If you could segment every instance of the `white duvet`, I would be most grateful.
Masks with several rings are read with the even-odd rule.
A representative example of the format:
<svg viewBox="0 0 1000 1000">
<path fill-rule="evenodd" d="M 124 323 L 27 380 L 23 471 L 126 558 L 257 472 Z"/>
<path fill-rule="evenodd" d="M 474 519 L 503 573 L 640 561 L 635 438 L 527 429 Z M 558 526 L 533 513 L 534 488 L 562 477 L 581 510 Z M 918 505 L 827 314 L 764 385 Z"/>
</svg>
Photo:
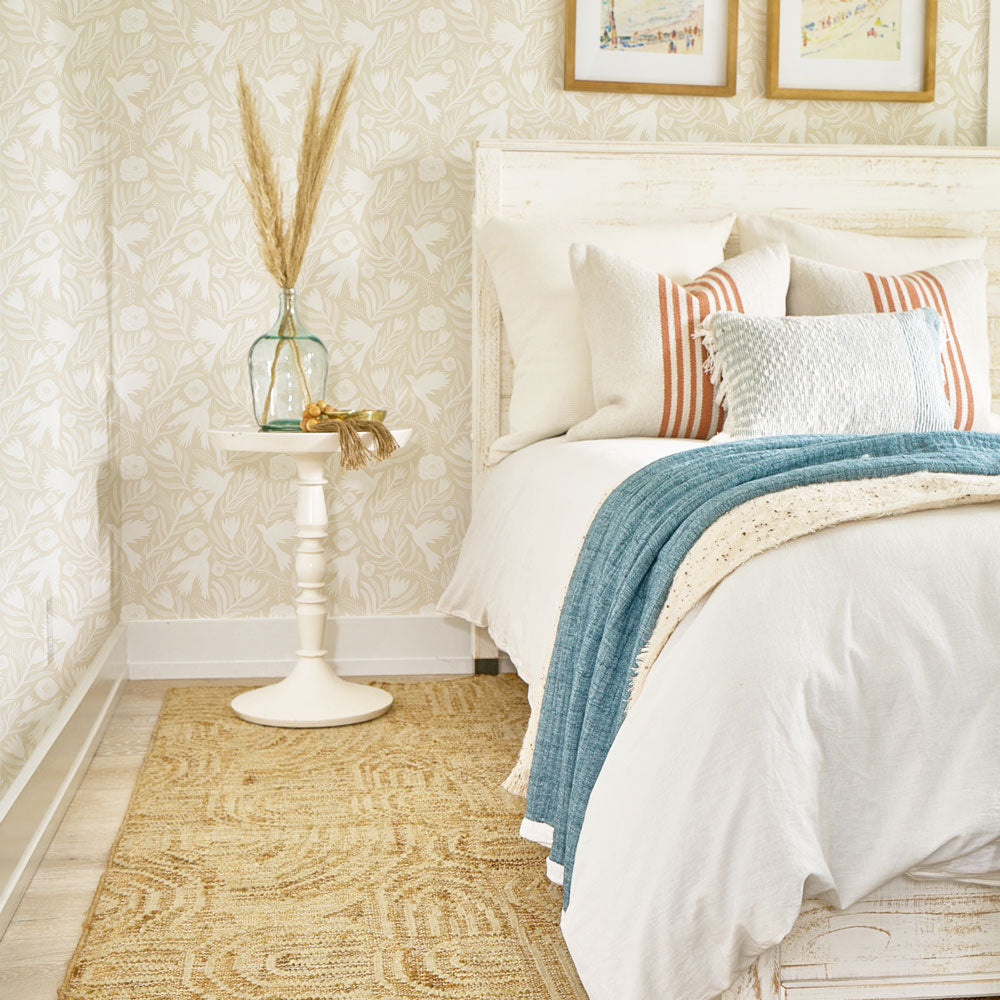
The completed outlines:
<svg viewBox="0 0 1000 1000">
<path fill-rule="evenodd" d="M 1000 510 L 988 503 L 838 525 L 758 556 L 729 576 L 689 614 L 667 643 L 616 739 L 592 794 L 576 855 L 571 902 L 561 921 L 568 946 L 592 1000 L 702 999 L 722 992 L 751 961 L 790 931 L 805 897 L 817 896 L 846 907 L 902 872 L 993 880 L 1000 863 Z M 528 683 L 532 703 L 543 696 L 538 679 L 551 653 L 563 594 L 591 518 L 605 496 L 630 473 L 669 452 L 699 444 L 651 439 L 569 442 L 560 439 L 535 445 L 508 458 L 490 474 L 440 609 L 486 626 Z"/>
</svg>

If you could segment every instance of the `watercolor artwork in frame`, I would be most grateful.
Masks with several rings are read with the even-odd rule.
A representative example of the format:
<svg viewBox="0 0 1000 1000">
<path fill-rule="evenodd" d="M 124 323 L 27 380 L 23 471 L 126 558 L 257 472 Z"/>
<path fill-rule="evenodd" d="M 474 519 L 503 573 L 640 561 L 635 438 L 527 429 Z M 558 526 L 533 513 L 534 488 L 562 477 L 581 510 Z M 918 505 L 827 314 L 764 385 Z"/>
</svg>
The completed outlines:
<svg viewBox="0 0 1000 1000">
<path fill-rule="evenodd" d="M 901 101 L 933 101 L 934 94 L 937 0 L 768 0 L 766 95 L 773 98 L 800 99 Z"/>
<path fill-rule="evenodd" d="M 729 96 L 735 93 L 738 0 L 567 0 L 565 89 L 643 93 Z"/>
</svg>

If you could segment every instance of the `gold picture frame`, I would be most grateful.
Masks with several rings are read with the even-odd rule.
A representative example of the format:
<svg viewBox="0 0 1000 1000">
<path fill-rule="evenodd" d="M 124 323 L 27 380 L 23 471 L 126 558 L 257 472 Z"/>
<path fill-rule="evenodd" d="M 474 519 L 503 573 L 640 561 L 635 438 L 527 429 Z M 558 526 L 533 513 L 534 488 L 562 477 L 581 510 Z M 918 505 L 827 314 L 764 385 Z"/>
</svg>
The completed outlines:
<svg viewBox="0 0 1000 1000">
<path fill-rule="evenodd" d="M 896 0 L 900 13 L 899 26 L 893 20 L 892 27 L 897 36 L 896 47 L 900 54 L 898 60 L 890 59 L 867 60 L 853 55 L 847 59 L 826 58 L 805 66 L 807 59 L 801 52 L 809 37 L 807 30 L 812 24 L 803 24 L 803 0 L 768 0 L 765 93 L 768 98 L 806 100 L 930 102 L 934 100 L 936 59 L 937 0 Z M 837 74 L 845 71 L 844 64 L 849 63 L 853 84 L 865 82 L 865 78 L 883 79 L 891 74 L 890 62 L 899 62 L 901 78 L 908 72 L 917 79 L 913 87 L 897 89 L 885 86 L 853 87 L 835 85 Z M 796 32 L 801 34 L 798 50 L 793 54 L 791 29 L 782 30 L 782 8 L 786 17 L 797 17 Z M 802 85 L 802 76 L 822 77 L 824 60 L 828 65 L 829 77 L 835 82 L 830 86 Z M 880 20 L 862 23 L 853 35 L 877 37 L 876 28 L 880 26 Z M 921 25 L 920 36 L 907 38 L 904 31 L 907 21 Z M 867 1 L 859 0 L 859 7 L 868 7 Z M 917 6 L 922 6 L 922 19 L 916 10 Z M 900 37 L 907 41 L 904 51 Z"/>
<path fill-rule="evenodd" d="M 701 56 L 704 65 L 693 66 L 695 57 L 684 52 L 659 53 L 654 72 L 662 76 L 675 75 L 675 79 L 649 79 L 652 62 L 657 57 L 628 43 L 623 44 L 615 59 L 623 68 L 616 67 L 616 75 L 606 80 L 600 69 L 582 70 L 578 57 L 581 47 L 578 43 L 578 25 L 585 20 L 593 21 L 594 7 L 600 8 L 600 0 L 566 0 L 565 58 L 564 89 L 569 90 L 729 97 L 736 93 L 736 62 L 738 42 L 738 0 L 702 0 L 703 29 L 707 24 L 711 13 L 717 22 L 720 11 L 725 17 L 724 34 L 711 36 L 710 53 L 704 50 L 709 36 L 706 29 L 701 32 L 701 43 L 695 56 Z M 647 79 L 621 79 L 622 75 L 628 76 L 629 57 L 647 61 L 636 65 L 636 75 Z M 679 72 L 671 74 L 668 59 L 690 60 L 687 64 L 679 63 L 674 66 Z M 596 40 L 602 30 L 599 21 L 594 26 L 593 36 Z M 719 82 L 689 79 L 698 76 L 715 77 Z M 654 45 L 670 44 L 662 40 L 654 40 Z M 589 61 L 597 65 L 601 60 L 591 57 Z M 610 0 L 613 15 L 615 0 Z M 581 11 L 590 16 L 581 18 Z M 616 0 L 620 4 L 629 0 Z"/>
</svg>

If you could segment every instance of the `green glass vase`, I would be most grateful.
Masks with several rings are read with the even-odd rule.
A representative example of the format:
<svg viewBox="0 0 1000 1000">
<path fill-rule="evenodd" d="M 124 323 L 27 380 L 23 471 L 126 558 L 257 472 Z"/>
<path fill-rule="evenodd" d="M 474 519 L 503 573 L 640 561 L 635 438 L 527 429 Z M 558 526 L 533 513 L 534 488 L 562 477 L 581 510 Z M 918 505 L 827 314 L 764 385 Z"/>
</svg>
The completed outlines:
<svg viewBox="0 0 1000 1000">
<path fill-rule="evenodd" d="M 294 289 L 280 289 L 278 316 L 273 327 L 251 344 L 249 355 L 249 368 L 254 414 L 259 427 L 265 431 L 299 431 L 303 408 L 310 403 L 325 398 L 328 369 L 328 352 L 322 342 L 303 327 L 296 313 Z"/>
</svg>

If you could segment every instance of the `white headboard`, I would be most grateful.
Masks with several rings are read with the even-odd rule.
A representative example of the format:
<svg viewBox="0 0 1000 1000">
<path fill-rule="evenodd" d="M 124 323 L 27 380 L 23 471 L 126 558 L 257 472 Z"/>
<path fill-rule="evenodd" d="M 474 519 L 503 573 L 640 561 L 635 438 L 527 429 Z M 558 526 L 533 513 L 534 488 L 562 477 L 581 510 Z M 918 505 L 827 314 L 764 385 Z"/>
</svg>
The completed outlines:
<svg viewBox="0 0 1000 1000">
<path fill-rule="evenodd" d="M 891 235 L 985 235 L 989 242 L 985 261 L 990 273 L 988 299 L 994 396 L 1000 399 L 1000 149 L 932 147 L 633 144 L 586 142 L 483 141 L 476 150 L 474 218 L 498 214 L 520 219 L 628 223 L 717 218 L 730 212 L 775 213 L 814 224 Z M 473 493 L 477 493 L 489 447 L 506 426 L 512 368 L 503 333 L 499 307 L 486 264 L 474 246 L 473 393 Z M 727 255 L 737 251 L 735 237 L 727 248 Z"/>
</svg>

